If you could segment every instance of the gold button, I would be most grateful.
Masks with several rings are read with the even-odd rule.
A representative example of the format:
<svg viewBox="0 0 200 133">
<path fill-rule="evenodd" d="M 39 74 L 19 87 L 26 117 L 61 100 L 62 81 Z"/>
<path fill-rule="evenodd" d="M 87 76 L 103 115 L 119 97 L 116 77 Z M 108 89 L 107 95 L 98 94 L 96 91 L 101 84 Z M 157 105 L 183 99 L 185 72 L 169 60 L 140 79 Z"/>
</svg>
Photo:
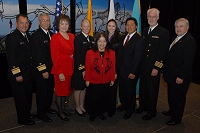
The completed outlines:
<svg viewBox="0 0 200 133">
<path fill-rule="evenodd" d="M 151 44 L 148 45 L 151 46 Z"/>
<path fill-rule="evenodd" d="M 32 59 L 32 57 L 29 58 Z"/>
<path fill-rule="evenodd" d="M 148 52 L 150 51 L 149 49 Z"/>
<path fill-rule="evenodd" d="M 149 56 L 148 54 L 147 57 Z"/>
</svg>

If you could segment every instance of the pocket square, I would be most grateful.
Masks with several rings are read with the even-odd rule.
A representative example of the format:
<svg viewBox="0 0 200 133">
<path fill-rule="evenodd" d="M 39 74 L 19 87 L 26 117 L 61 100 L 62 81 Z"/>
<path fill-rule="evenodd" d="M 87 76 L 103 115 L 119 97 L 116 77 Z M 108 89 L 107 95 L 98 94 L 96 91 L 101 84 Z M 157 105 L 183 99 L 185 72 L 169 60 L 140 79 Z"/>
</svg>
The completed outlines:
<svg viewBox="0 0 200 133">
<path fill-rule="evenodd" d="M 159 36 L 152 36 L 152 38 L 159 38 Z"/>
</svg>

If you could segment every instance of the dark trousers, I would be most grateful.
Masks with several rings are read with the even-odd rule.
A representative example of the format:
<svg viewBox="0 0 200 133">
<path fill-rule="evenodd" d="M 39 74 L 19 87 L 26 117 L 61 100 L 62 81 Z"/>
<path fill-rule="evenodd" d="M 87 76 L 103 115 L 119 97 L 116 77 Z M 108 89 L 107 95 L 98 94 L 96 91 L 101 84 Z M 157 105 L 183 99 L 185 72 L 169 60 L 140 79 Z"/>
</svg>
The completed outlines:
<svg viewBox="0 0 200 133">
<path fill-rule="evenodd" d="M 54 84 L 54 80 L 53 78 L 47 79 L 41 78 L 37 78 L 36 81 L 36 95 L 37 109 L 37 113 L 38 117 L 44 117 L 46 114 L 47 110 L 51 108 L 53 98 Z"/>
<path fill-rule="evenodd" d="M 138 78 L 137 76 L 135 79 L 124 78 L 120 77 L 119 82 L 119 90 L 120 100 L 122 104 L 123 109 L 127 110 L 126 111 L 126 112 L 133 113 L 134 109 L 135 111 L 136 95 L 136 86 Z"/>
<path fill-rule="evenodd" d="M 109 83 L 105 84 L 94 84 L 90 83 L 89 87 L 86 88 L 86 94 L 85 98 L 86 110 L 89 114 L 91 117 L 95 117 L 106 112 L 107 111 L 108 103 L 108 97 L 107 92 L 109 88 Z"/>
<path fill-rule="evenodd" d="M 10 82 L 12 89 L 14 99 L 15 103 L 16 111 L 17 111 L 18 123 L 25 123 L 29 121 L 30 112 L 32 104 L 32 93 L 34 81 L 32 80 L 25 80 L 21 82 L 17 82 L 15 79 L 11 79 Z"/>
<path fill-rule="evenodd" d="M 183 82 L 183 84 L 172 84 L 168 83 L 167 86 L 168 84 L 168 102 L 171 114 L 171 120 L 176 121 L 174 122 L 180 123 L 182 120 L 182 118 L 185 106 L 186 99 L 186 95 L 189 87 L 190 82 Z"/>
<path fill-rule="evenodd" d="M 116 101 L 117 91 L 118 83 L 118 79 L 116 79 L 113 86 L 109 86 L 108 93 L 108 115 L 111 116 L 115 114 L 116 106 Z"/>
<path fill-rule="evenodd" d="M 151 76 L 151 73 L 141 72 L 140 78 L 140 82 L 139 99 L 140 107 L 144 109 L 147 109 L 148 111 L 148 113 L 152 114 L 150 115 L 155 115 L 157 112 L 156 108 L 157 104 L 158 95 L 159 91 L 160 78 L 160 74 L 159 72 L 157 76 Z"/>
</svg>

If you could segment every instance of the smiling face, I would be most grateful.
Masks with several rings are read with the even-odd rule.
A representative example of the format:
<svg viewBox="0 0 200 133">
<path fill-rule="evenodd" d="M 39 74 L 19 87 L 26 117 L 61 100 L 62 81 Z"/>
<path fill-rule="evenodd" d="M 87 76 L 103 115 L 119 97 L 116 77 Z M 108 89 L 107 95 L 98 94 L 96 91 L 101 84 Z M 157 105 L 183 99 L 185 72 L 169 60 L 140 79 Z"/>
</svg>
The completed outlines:
<svg viewBox="0 0 200 133">
<path fill-rule="evenodd" d="M 113 35 L 116 29 L 116 25 L 114 21 L 110 21 L 107 25 L 107 29 L 110 35 L 111 34 L 112 36 L 112 33 Z"/>
<path fill-rule="evenodd" d="M 187 26 L 185 21 L 177 21 L 175 27 L 175 31 L 177 35 L 177 36 L 181 36 L 187 32 L 189 28 L 189 26 Z"/>
<path fill-rule="evenodd" d="M 47 15 L 43 15 L 42 17 L 41 15 L 38 22 L 41 27 L 45 30 L 48 30 L 50 26 L 50 17 Z"/>
<path fill-rule="evenodd" d="M 98 50 L 101 52 L 105 51 L 106 45 L 107 45 L 106 38 L 103 36 L 101 36 L 98 40 L 97 42 Z"/>
<path fill-rule="evenodd" d="M 156 13 L 155 11 L 149 11 L 147 16 L 148 22 L 150 26 L 150 27 L 154 27 L 156 25 L 159 18 L 159 17 Z"/>
<path fill-rule="evenodd" d="M 69 23 L 65 20 L 60 20 L 59 27 L 59 32 L 67 33 L 65 32 L 67 32 L 69 27 Z"/>
<path fill-rule="evenodd" d="M 131 34 L 135 32 L 137 28 L 137 27 L 134 21 L 132 20 L 128 20 L 126 24 L 126 32 L 127 30 L 128 34 Z"/>
<path fill-rule="evenodd" d="M 84 20 L 81 24 L 81 26 L 82 32 L 86 34 L 87 36 L 89 34 L 90 30 L 90 22 L 86 20 Z"/>
<path fill-rule="evenodd" d="M 25 17 L 20 16 L 18 19 L 17 23 L 16 21 L 16 26 L 19 31 L 23 33 L 27 33 L 25 32 L 27 31 L 29 27 L 29 23 L 27 18 Z"/>
</svg>

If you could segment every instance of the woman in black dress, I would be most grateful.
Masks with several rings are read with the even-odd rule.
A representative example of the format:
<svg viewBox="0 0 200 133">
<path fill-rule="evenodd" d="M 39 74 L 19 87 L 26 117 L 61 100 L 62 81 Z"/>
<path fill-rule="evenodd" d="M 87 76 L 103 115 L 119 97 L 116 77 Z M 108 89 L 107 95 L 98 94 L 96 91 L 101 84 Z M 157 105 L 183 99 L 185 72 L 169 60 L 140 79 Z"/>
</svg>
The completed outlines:
<svg viewBox="0 0 200 133">
<path fill-rule="evenodd" d="M 84 78 L 85 74 L 85 60 L 86 52 L 90 49 L 94 42 L 94 41 L 93 37 L 88 35 L 90 31 L 90 21 L 87 19 L 83 19 L 81 22 L 81 28 L 82 32 L 77 36 L 76 35 L 74 43 L 75 49 L 75 57 L 74 55 L 75 60 L 74 67 L 74 71 L 72 85 L 75 91 L 74 92 L 75 103 L 76 105 L 75 111 L 78 115 L 83 117 L 85 116 L 84 112 L 86 112 L 85 107 L 84 109 L 84 104 L 86 89 Z"/>
<path fill-rule="evenodd" d="M 106 29 L 105 33 L 108 44 L 107 44 L 109 49 L 111 49 L 115 51 L 116 60 L 117 62 L 117 53 L 119 44 L 121 40 L 121 36 L 119 32 L 119 29 L 115 20 L 113 19 L 111 19 L 107 22 Z M 113 86 L 110 86 L 110 88 L 108 92 L 109 101 L 108 102 L 109 106 L 108 107 L 108 117 L 112 117 L 115 113 L 116 105 L 116 101 L 117 91 L 118 81 L 117 77 L 118 71 L 117 64 L 116 67 L 116 73 L 115 78 L 116 78 L 115 82 Z"/>
</svg>

